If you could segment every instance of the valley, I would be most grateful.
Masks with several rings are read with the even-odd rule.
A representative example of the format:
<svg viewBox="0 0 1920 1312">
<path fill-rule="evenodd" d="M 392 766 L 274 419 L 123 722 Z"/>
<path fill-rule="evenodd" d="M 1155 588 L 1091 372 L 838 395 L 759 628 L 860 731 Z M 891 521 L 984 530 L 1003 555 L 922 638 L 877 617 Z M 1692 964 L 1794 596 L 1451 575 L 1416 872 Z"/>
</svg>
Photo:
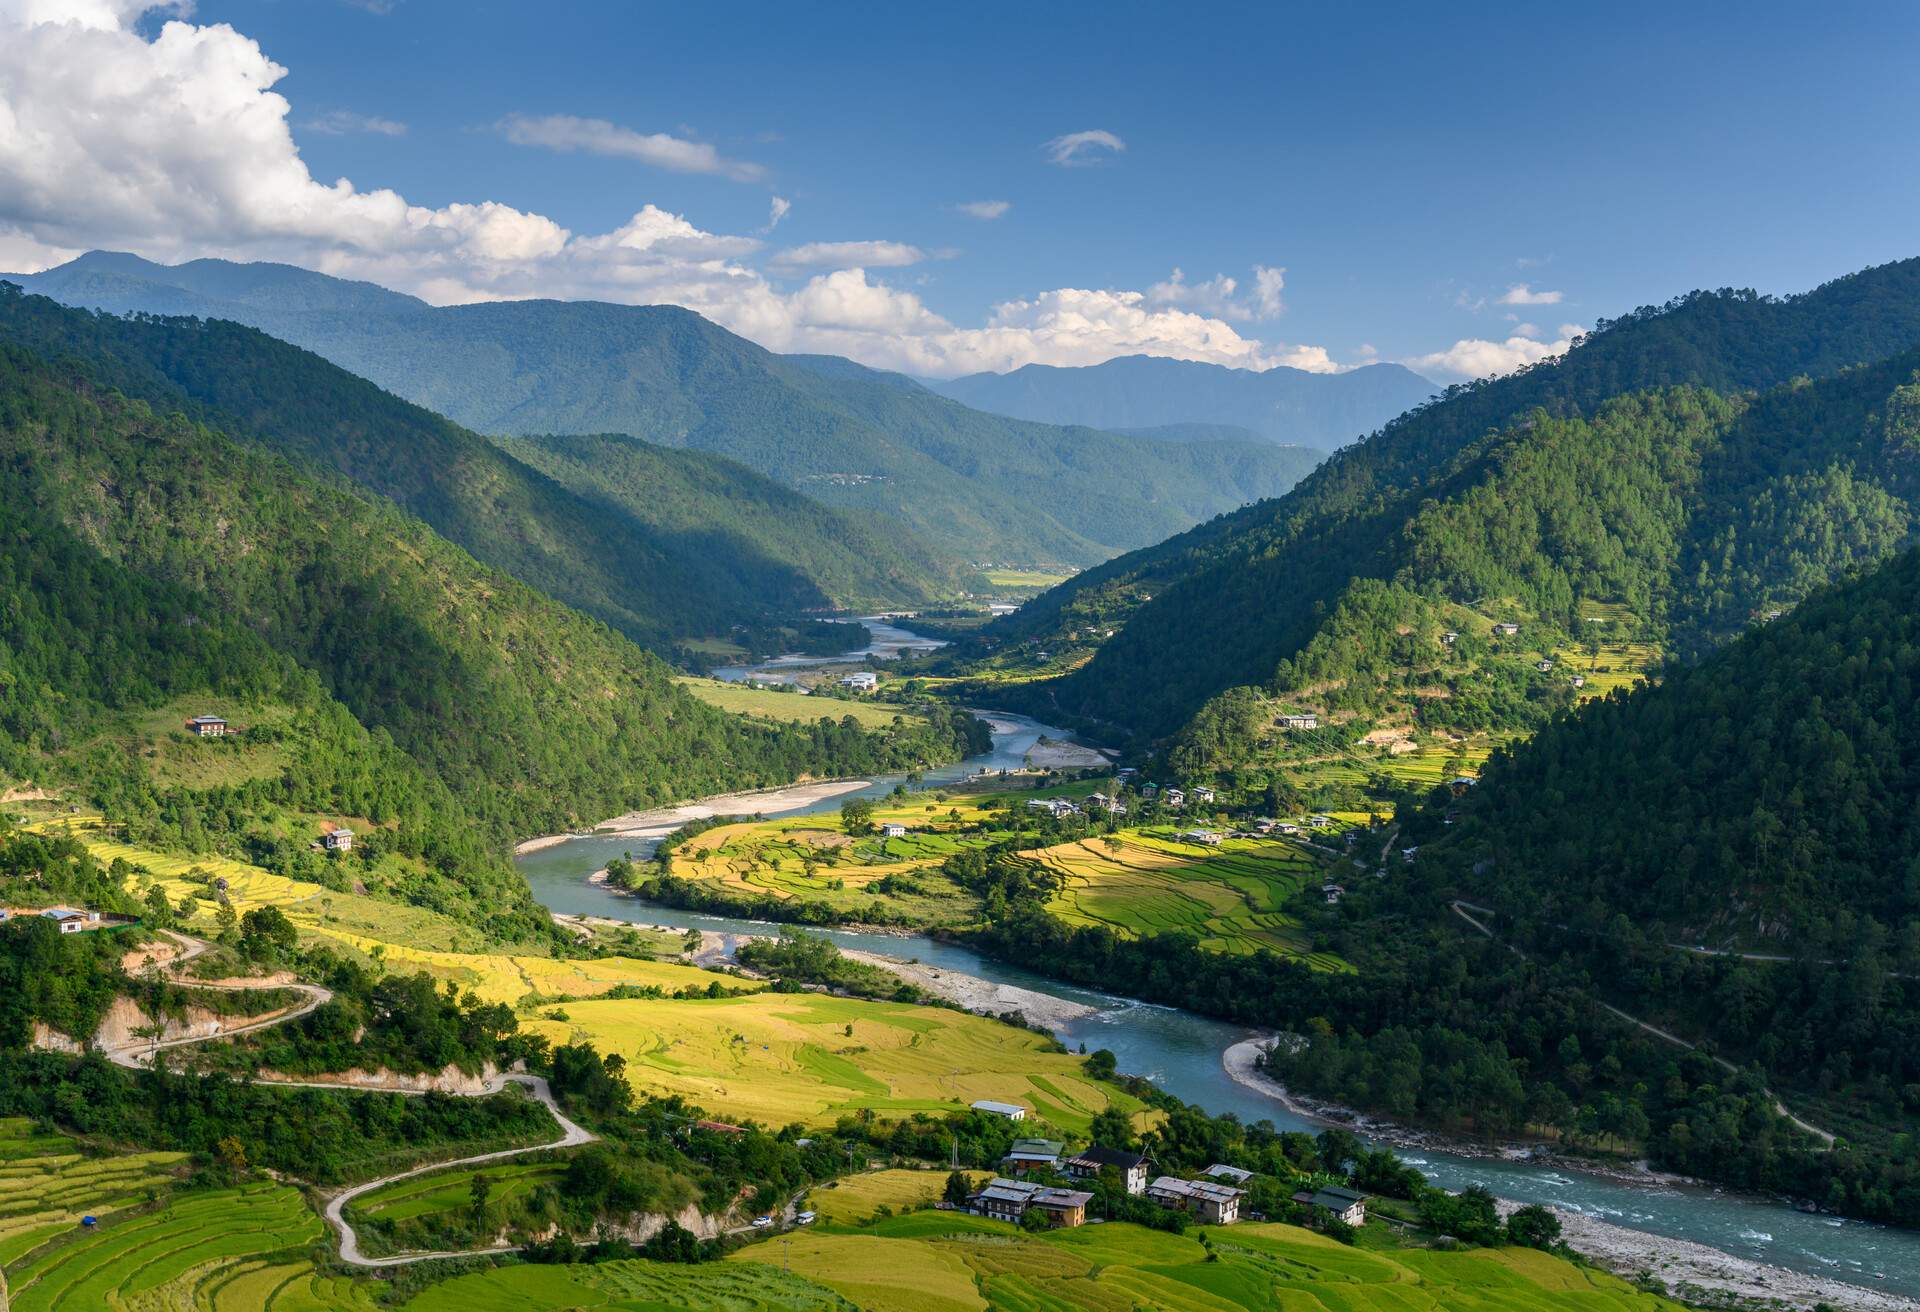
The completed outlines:
<svg viewBox="0 0 1920 1312">
<path fill-rule="evenodd" d="M 462 5 L 446 0 L 0 0 L 0 483 L 0 1312 L 1920 1312 L 1920 265 L 1916 8 L 1875 0 L 1834 7 L 1032 6 Z"/>
</svg>

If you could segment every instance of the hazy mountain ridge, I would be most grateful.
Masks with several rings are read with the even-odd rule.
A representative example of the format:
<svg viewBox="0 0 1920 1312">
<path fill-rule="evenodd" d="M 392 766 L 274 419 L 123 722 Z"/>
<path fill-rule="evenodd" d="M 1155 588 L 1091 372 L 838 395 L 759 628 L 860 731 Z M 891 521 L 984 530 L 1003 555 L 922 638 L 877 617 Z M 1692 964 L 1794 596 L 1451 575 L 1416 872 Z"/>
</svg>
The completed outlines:
<svg viewBox="0 0 1920 1312">
<path fill-rule="evenodd" d="M 363 284 L 346 284 L 297 268 L 202 261 L 170 269 L 128 256 L 94 254 L 19 282 L 61 300 L 119 312 L 153 309 L 234 319 L 290 341 L 476 431 L 501 434 L 614 433 L 726 455 L 828 504 L 888 514 L 956 560 L 1089 565 L 1250 501 L 1286 490 L 1298 477 L 1299 459 L 1256 444 L 1175 444 L 981 414 L 896 376 L 843 362 L 780 358 L 678 307 L 523 301 L 437 308 Z"/>
<path fill-rule="evenodd" d="M 736 624 L 761 625 L 799 611 L 841 604 L 917 604 L 959 591 L 958 576 L 905 533 L 879 538 L 856 522 L 722 457 L 653 447 L 649 466 L 654 491 L 648 502 L 610 512 L 476 435 L 308 352 L 227 320 L 116 318 L 65 308 L 41 296 L 0 296 L 0 335 L 51 356 L 77 352 L 114 385 L 163 409 L 179 408 L 332 469 L 410 509 L 479 557 L 608 622 L 637 640 L 665 648 L 676 638 L 726 632 Z M 786 524 L 777 555 L 758 528 L 769 517 Z"/>
<path fill-rule="evenodd" d="M 1242 428 L 1270 442 L 1331 450 L 1347 444 L 1433 396 L 1441 389 L 1400 364 L 1374 364 L 1336 374 L 1317 374 L 1285 366 L 1260 371 L 1136 354 L 1081 368 L 1031 364 L 1005 374 L 981 373 L 948 380 L 924 380 L 927 387 L 982 410 L 1040 422 L 1087 425 L 1117 432 L 1195 425 L 1221 425 Z"/>
</svg>

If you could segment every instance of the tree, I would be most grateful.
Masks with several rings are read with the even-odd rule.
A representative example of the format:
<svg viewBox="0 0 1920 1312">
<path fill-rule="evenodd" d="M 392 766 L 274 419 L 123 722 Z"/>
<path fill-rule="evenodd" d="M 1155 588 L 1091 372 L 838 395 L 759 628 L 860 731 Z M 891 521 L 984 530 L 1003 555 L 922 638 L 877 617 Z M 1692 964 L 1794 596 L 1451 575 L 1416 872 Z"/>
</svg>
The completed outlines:
<svg viewBox="0 0 1920 1312">
<path fill-rule="evenodd" d="M 944 1201 L 955 1206 L 963 1206 L 972 1193 L 972 1184 L 966 1172 L 956 1170 L 951 1172 L 947 1178 L 943 1193 Z"/>
<path fill-rule="evenodd" d="M 297 929 L 278 907 L 268 905 L 249 910 L 240 920 L 240 951 L 253 960 L 269 959 L 283 953 L 291 952 L 297 944 Z"/>
<path fill-rule="evenodd" d="M 871 833 L 873 829 L 874 803 L 870 798 L 850 798 L 843 802 L 840 809 L 843 828 L 846 833 L 853 836 L 861 836 Z"/>
<path fill-rule="evenodd" d="M 1561 1223 L 1551 1210 L 1538 1204 L 1529 1204 L 1519 1208 L 1508 1217 L 1506 1224 L 1507 1241 L 1512 1244 L 1541 1249 L 1550 1249 L 1560 1241 L 1562 1230 Z"/>
<path fill-rule="evenodd" d="M 490 1176 L 483 1172 L 474 1174 L 470 1186 L 470 1210 L 476 1230 L 484 1230 L 487 1208 L 491 1193 L 493 1181 Z"/>
<path fill-rule="evenodd" d="M 1091 1123 L 1089 1137 L 1094 1145 L 1126 1151 L 1132 1150 L 1136 1142 L 1131 1120 L 1127 1113 L 1115 1107 L 1107 1107 L 1095 1115 Z"/>
</svg>

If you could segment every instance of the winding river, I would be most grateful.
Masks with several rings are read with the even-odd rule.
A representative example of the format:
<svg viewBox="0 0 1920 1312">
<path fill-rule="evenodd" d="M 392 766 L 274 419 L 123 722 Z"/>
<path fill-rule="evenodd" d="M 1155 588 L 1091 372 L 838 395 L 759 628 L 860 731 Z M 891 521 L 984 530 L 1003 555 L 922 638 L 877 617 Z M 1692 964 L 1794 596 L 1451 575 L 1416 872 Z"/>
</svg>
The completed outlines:
<svg viewBox="0 0 1920 1312">
<path fill-rule="evenodd" d="M 1465 1157 L 1438 1151 L 1402 1150 L 1402 1156 L 1449 1190 L 1480 1184 L 1502 1198 L 1551 1204 L 1624 1227 L 1700 1243 L 1736 1256 L 1895 1293 L 1920 1296 L 1920 1234 L 1795 1210 L 1783 1204 L 1704 1188 L 1638 1184 L 1519 1161 Z M 1113 1050 L 1123 1071 L 1144 1076 L 1172 1093 L 1216 1113 L 1232 1112 L 1248 1122 L 1265 1119 L 1284 1129 L 1321 1129 L 1267 1095 L 1231 1079 L 1220 1055 L 1254 1031 L 1180 1010 L 1092 992 L 923 936 L 884 935 L 825 930 L 837 942 L 1092 1005 L 1097 1010 L 1058 1031 L 1064 1043 Z M 554 911 L 725 933 L 763 934 L 775 931 L 771 925 L 654 906 L 587 882 L 612 856 L 650 854 L 653 841 L 630 837 L 581 837 L 526 853 L 516 860 L 538 900 Z M 925 773 L 925 787 L 954 783 L 983 769 L 1015 768 L 1042 734 L 1063 739 L 1067 733 L 1013 714 L 992 712 L 993 748 L 982 756 Z M 937 645 L 891 626 L 875 634 L 875 648 Z M 727 672 L 734 677 L 766 677 L 818 657 Z M 856 794 L 877 797 L 889 793 L 902 777 L 889 775 Z M 838 810 L 844 793 L 789 814 Z"/>
</svg>

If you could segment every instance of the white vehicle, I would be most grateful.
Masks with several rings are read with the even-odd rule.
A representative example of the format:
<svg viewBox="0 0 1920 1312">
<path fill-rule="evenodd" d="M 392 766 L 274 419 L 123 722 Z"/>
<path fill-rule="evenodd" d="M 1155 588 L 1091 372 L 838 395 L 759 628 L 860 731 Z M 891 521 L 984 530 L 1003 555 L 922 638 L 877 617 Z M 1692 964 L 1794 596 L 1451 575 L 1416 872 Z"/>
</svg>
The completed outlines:
<svg viewBox="0 0 1920 1312">
<path fill-rule="evenodd" d="M 773 1222 L 771 1216 L 761 1216 L 754 1218 L 752 1224 L 755 1229 L 762 1229 L 770 1227 Z"/>
<path fill-rule="evenodd" d="M 807 1225 L 812 1223 L 816 1217 L 815 1211 L 802 1211 L 797 1214 L 795 1218 L 796 1224 L 801 1225 Z"/>
</svg>

